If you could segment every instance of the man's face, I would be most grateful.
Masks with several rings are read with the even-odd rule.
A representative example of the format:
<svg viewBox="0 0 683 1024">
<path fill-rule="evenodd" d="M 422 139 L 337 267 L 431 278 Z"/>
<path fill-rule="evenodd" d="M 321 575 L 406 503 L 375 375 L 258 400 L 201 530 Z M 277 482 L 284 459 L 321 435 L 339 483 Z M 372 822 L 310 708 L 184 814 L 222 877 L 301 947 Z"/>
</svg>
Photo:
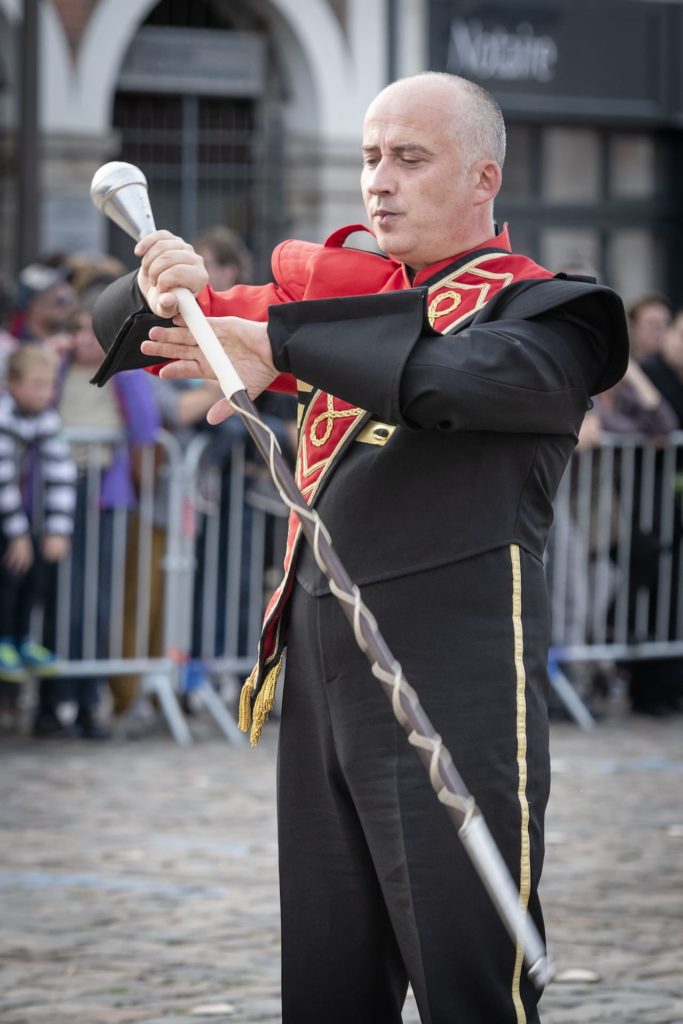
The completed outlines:
<svg viewBox="0 0 683 1024">
<path fill-rule="evenodd" d="M 370 225 L 383 251 L 417 270 L 467 248 L 467 227 L 471 220 L 475 188 L 473 176 L 463 164 L 463 155 L 458 141 L 443 129 L 448 116 L 436 90 L 410 90 L 403 88 L 382 93 L 369 108 L 363 131 L 363 166 L 361 188 Z M 455 101 L 452 95 L 448 97 L 452 109 Z"/>
</svg>

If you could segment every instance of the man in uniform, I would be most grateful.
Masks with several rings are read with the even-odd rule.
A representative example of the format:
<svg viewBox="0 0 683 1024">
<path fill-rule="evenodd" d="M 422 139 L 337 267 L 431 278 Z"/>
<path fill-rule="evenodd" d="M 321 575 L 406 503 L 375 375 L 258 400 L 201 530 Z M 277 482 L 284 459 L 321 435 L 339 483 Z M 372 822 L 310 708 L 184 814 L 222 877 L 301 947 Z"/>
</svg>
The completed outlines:
<svg viewBox="0 0 683 1024">
<path fill-rule="evenodd" d="M 174 359 L 160 370 L 165 377 L 211 376 L 210 369 L 181 320 L 159 323 L 177 312 L 173 288 L 186 285 L 196 295 L 252 397 L 282 379 L 297 379 L 300 406 L 297 481 L 307 501 L 317 507 L 341 558 L 481 809 L 519 888 L 520 902 L 543 930 L 537 892 L 543 857 L 543 817 L 550 783 L 546 705 L 547 606 L 542 558 L 554 494 L 592 394 L 618 381 L 627 364 L 626 326 L 620 300 L 606 288 L 554 276 L 525 257 L 512 254 L 506 229 L 496 234 L 492 207 L 500 185 L 506 135 L 500 110 L 490 94 L 460 77 L 428 73 L 391 84 L 371 104 L 364 123 L 362 190 L 371 228 L 385 256 L 344 247 L 352 228 L 340 230 L 323 245 L 284 242 L 273 255 L 274 284 L 212 293 L 200 258 L 181 240 L 162 230 L 137 243 L 141 272 L 114 285 L 95 322 L 107 354 L 97 380 L 130 365 Z M 257 668 L 248 681 L 242 714 L 256 741 L 287 649 L 279 754 L 279 839 L 281 876 L 284 1024 L 398 1024 L 409 980 L 424 1024 L 516 1024 L 537 1021 L 538 994 L 524 972 L 522 950 L 511 942 L 368 665 L 293 519 L 283 582 L 267 609 Z M 231 411 L 222 399 L 208 416 L 215 423 Z"/>
</svg>

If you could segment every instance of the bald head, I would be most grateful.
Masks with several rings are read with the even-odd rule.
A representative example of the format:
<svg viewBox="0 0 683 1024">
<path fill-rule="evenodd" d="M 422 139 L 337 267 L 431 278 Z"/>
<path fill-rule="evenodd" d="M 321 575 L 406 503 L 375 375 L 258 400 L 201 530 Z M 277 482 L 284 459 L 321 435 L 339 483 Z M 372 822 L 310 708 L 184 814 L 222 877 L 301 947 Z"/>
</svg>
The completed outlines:
<svg viewBox="0 0 683 1024">
<path fill-rule="evenodd" d="M 376 105 L 388 102 L 396 102 L 435 112 L 439 118 L 445 136 L 456 140 L 463 157 L 463 164 L 465 169 L 480 159 L 493 159 L 502 169 L 506 151 L 506 130 L 502 112 L 495 98 L 485 89 L 467 79 L 446 73 L 429 71 L 395 81 L 380 92 L 370 105 L 366 116 L 370 117 Z"/>
<path fill-rule="evenodd" d="M 494 235 L 493 203 L 501 184 L 500 165 L 504 159 L 505 131 L 501 112 L 491 96 L 469 81 L 447 74 L 425 73 L 392 83 L 373 100 L 366 114 L 363 129 L 363 169 L 361 185 L 370 223 L 383 250 L 416 270 L 485 242 Z"/>
</svg>

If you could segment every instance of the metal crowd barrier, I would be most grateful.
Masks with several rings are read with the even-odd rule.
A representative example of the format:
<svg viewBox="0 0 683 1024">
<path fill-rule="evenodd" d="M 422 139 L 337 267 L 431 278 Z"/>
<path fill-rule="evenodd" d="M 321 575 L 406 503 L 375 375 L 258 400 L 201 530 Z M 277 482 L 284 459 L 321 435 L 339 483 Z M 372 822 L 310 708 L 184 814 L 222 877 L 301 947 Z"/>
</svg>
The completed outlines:
<svg viewBox="0 0 683 1024">
<path fill-rule="evenodd" d="M 54 623 L 38 619 L 37 632 L 56 653 L 55 678 L 91 677 L 115 681 L 138 676 L 140 693 L 155 695 L 176 741 L 184 745 L 193 741 L 181 704 L 183 696 L 208 710 L 231 743 L 245 742 L 227 706 L 253 665 L 265 597 L 264 583 L 282 563 L 287 512 L 260 472 L 246 460 L 244 439 L 236 437 L 218 463 L 212 456 L 211 435 L 199 433 L 185 449 L 170 432 L 160 431 L 155 444 L 136 449 L 137 501 L 134 508 L 106 506 L 105 472 L 126 439 L 119 432 L 70 429 L 65 432 L 79 458 L 78 495 L 75 531 L 70 555 L 58 565 Z M 197 667 L 189 692 L 190 671 Z"/>
<path fill-rule="evenodd" d="M 638 435 L 605 435 L 600 447 L 575 453 L 563 478 L 554 505 L 555 517 L 546 556 L 551 612 L 550 681 L 574 718 L 585 728 L 593 727 L 591 715 L 576 695 L 561 667 L 572 663 L 630 661 L 683 655 L 683 578 L 680 561 L 681 537 L 681 483 L 683 479 L 683 432 L 675 432 L 665 438 L 651 439 Z"/>
<path fill-rule="evenodd" d="M 202 667 L 191 694 L 193 703 L 205 706 L 230 742 L 244 742 L 228 707 L 252 666 L 268 591 L 278 583 L 286 535 L 286 512 L 264 469 L 248 461 L 240 433 L 220 452 L 214 452 L 211 433 L 198 433 L 185 449 L 165 430 L 136 456 L 138 500 L 135 508 L 102 508 L 102 479 L 113 450 L 127 442 L 119 433 L 71 430 L 66 433 L 80 457 L 77 527 L 71 554 L 57 569 L 56 627 L 42 630 L 44 641 L 54 644 L 62 676 L 118 679 L 139 675 L 143 692 L 155 694 L 176 740 L 184 745 L 193 739 L 180 704 L 188 684 L 188 665 Z M 551 684 L 580 726 L 592 728 L 592 716 L 563 671 L 568 664 L 683 655 L 683 575 L 680 570 L 680 482 L 683 477 L 683 432 L 654 443 L 641 437 L 607 437 L 599 448 L 576 453 L 559 487 L 546 561 L 551 612 Z"/>
</svg>

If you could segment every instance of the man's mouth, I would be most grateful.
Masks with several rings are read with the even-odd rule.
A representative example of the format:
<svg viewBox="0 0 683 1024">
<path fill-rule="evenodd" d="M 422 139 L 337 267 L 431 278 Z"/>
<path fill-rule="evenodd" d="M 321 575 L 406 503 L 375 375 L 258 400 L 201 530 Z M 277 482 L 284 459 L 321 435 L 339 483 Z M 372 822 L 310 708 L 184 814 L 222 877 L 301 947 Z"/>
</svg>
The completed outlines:
<svg viewBox="0 0 683 1024">
<path fill-rule="evenodd" d="M 398 216 L 397 212 L 381 208 L 374 211 L 373 217 L 381 224 L 386 224 Z"/>
</svg>

